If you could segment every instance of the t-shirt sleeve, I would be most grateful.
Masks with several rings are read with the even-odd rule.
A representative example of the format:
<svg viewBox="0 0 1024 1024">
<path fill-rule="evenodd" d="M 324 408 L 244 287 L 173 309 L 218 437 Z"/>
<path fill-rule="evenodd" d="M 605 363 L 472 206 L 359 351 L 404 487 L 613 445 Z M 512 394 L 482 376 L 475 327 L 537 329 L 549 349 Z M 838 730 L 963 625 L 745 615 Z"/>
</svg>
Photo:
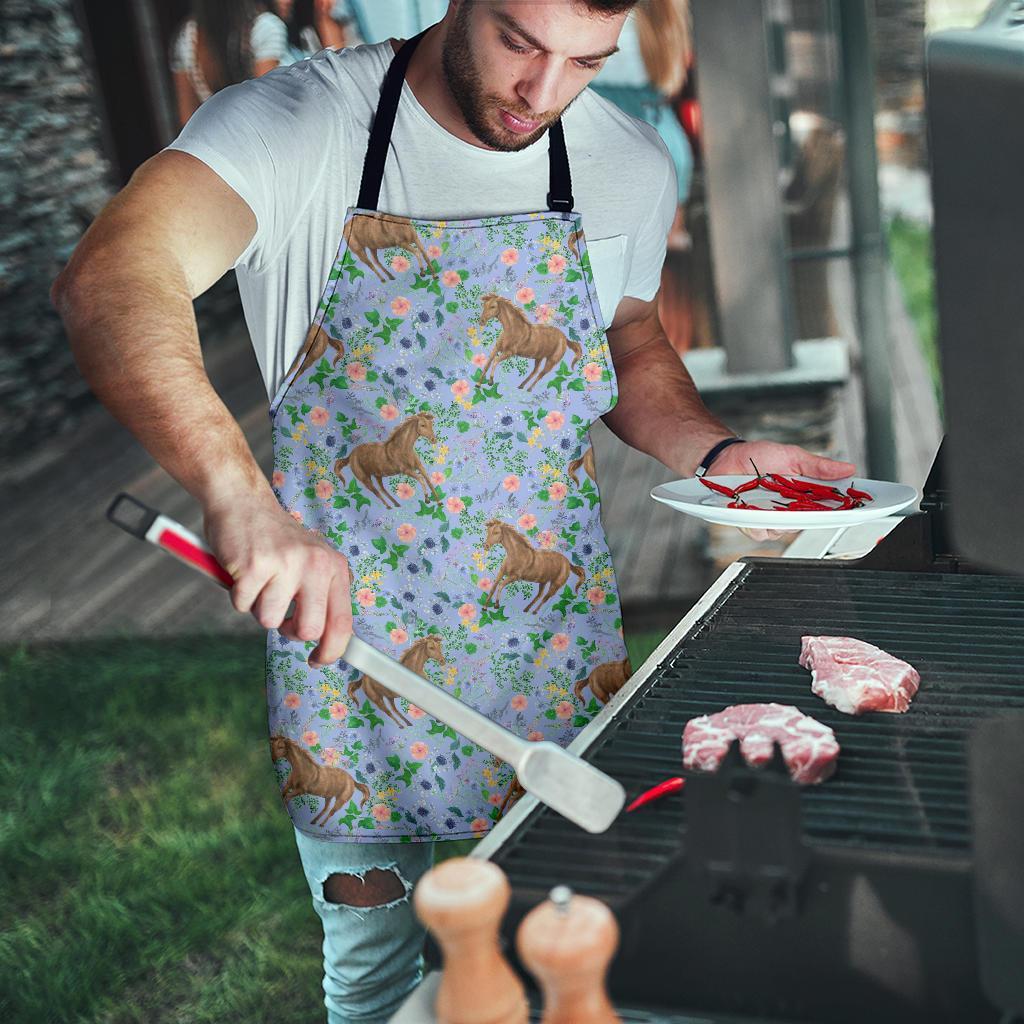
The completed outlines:
<svg viewBox="0 0 1024 1024">
<path fill-rule="evenodd" d="M 637 233 L 624 294 L 645 301 L 652 300 L 660 288 L 662 267 L 666 256 L 668 235 L 676 213 L 678 202 L 677 182 L 674 164 L 667 148 L 658 135 L 652 131 L 652 141 L 658 149 L 657 164 L 663 166 L 659 188 L 651 194 L 652 205 L 648 214 Z"/>
<path fill-rule="evenodd" d="M 338 145 L 340 113 L 338 105 L 330 102 L 310 69 L 307 61 L 222 89 L 197 109 L 177 138 L 166 148 L 186 152 L 204 162 L 249 205 L 257 221 L 257 231 L 235 264 L 257 274 L 271 264 L 283 248 L 314 194 L 326 168 L 327 155 Z"/>
<path fill-rule="evenodd" d="M 255 18 L 250 35 L 250 44 L 254 61 L 269 60 L 283 61 L 287 58 L 288 48 L 288 36 L 286 24 L 273 13 L 263 12 Z"/>
</svg>

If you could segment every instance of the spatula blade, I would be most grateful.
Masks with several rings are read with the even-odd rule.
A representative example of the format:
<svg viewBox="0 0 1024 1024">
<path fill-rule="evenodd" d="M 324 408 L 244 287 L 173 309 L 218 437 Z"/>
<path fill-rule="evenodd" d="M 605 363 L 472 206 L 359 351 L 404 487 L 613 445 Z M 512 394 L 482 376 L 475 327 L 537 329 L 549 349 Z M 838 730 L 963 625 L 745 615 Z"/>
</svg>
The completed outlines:
<svg viewBox="0 0 1024 1024">
<path fill-rule="evenodd" d="M 625 804 L 626 794 L 622 784 L 550 741 L 532 742 L 517 764 L 517 776 L 522 786 L 541 801 L 590 833 L 602 833 L 610 827 Z"/>
</svg>

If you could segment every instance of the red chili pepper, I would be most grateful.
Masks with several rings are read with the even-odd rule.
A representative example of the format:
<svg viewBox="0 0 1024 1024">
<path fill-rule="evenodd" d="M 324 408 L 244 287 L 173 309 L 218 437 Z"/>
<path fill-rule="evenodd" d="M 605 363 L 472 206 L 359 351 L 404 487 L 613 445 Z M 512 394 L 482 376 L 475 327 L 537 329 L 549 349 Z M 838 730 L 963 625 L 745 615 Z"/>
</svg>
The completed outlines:
<svg viewBox="0 0 1024 1024">
<path fill-rule="evenodd" d="M 786 478 L 776 474 L 771 474 L 775 479 L 792 489 L 808 494 L 815 498 L 829 498 L 841 496 L 842 492 L 834 486 L 829 486 L 795 478 Z"/>
<path fill-rule="evenodd" d="M 637 808 L 673 792 L 681 790 L 685 783 L 685 779 L 680 776 L 663 781 L 640 795 L 625 809 L 629 813 Z"/>
<path fill-rule="evenodd" d="M 848 496 L 855 499 L 859 499 L 863 501 L 870 501 L 874 499 L 869 493 L 858 490 L 852 487 L 848 487 L 846 492 Z"/>
<path fill-rule="evenodd" d="M 720 484 L 710 481 L 704 477 L 699 477 L 700 481 L 703 485 L 716 492 L 735 499 L 736 495 L 733 490 Z"/>
<path fill-rule="evenodd" d="M 783 503 L 776 503 L 778 506 L 787 510 L 798 511 L 833 511 L 829 507 L 818 502 L 812 501 L 808 499 L 801 500 L 797 499 L 792 501 L 787 504 Z"/>
<path fill-rule="evenodd" d="M 761 484 L 760 478 L 754 478 L 741 484 L 735 489 L 735 494 L 740 494 L 759 488 Z"/>
</svg>

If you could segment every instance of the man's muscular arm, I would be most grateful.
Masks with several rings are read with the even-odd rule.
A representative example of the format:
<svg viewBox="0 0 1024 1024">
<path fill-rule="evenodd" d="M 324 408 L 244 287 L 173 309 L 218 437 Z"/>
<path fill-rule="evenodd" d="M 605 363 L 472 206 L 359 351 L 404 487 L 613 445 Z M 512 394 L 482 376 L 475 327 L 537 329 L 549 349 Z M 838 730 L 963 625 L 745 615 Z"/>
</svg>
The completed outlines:
<svg viewBox="0 0 1024 1024">
<path fill-rule="evenodd" d="M 256 231 L 256 218 L 247 204 L 200 160 L 179 151 L 165 151 L 149 159 L 95 219 L 52 288 L 51 299 L 62 316 L 77 364 L 96 396 L 138 439 L 153 457 L 203 505 L 206 538 L 235 581 L 231 600 L 238 611 L 251 612 L 261 624 L 302 640 L 322 639 L 315 658 L 325 663 L 340 657 L 352 628 L 348 570 L 344 557 L 283 513 L 241 430 L 213 388 L 204 368 L 192 301 L 231 268 Z M 293 596 L 297 605 L 294 617 L 283 619 Z"/>
<path fill-rule="evenodd" d="M 658 313 L 658 297 L 646 302 L 632 297 L 622 298 L 608 332 L 609 346 L 617 376 L 619 399 L 614 409 L 602 418 L 623 441 L 656 458 L 681 477 L 693 476 L 701 459 L 717 442 L 735 434 L 712 415 L 703 403 L 691 377 L 665 335 Z M 793 473 L 818 479 L 839 479 L 856 471 L 852 464 L 830 460 L 793 445 L 762 441 L 731 445 L 715 460 L 711 471 L 717 474 L 752 474 L 751 458 L 763 472 Z"/>
</svg>

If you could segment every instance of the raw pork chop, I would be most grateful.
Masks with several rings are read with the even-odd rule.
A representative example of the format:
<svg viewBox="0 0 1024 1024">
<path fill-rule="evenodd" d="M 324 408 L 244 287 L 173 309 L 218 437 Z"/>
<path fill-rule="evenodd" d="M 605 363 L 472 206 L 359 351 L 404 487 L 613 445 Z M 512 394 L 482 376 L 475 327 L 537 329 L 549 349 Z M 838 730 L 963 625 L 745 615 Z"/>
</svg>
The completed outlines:
<svg viewBox="0 0 1024 1024">
<path fill-rule="evenodd" d="M 748 764 L 757 767 L 771 760 L 774 741 L 778 741 L 791 777 L 796 783 L 809 784 L 822 782 L 834 772 L 840 748 L 832 730 L 792 706 L 769 703 L 735 705 L 717 713 L 692 719 L 686 724 L 683 734 L 683 763 L 685 768 L 709 771 L 717 770 L 733 739 L 739 739 L 741 752 Z"/>
<path fill-rule="evenodd" d="M 799 664 L 812 672 L 812 692 L 843 713 L 860 714 L 867 711 L 905 712 L 918 689 L 921 676 L 912 666 L 865 642 L 847 637 L 803 636 Z"/>
</svg>

